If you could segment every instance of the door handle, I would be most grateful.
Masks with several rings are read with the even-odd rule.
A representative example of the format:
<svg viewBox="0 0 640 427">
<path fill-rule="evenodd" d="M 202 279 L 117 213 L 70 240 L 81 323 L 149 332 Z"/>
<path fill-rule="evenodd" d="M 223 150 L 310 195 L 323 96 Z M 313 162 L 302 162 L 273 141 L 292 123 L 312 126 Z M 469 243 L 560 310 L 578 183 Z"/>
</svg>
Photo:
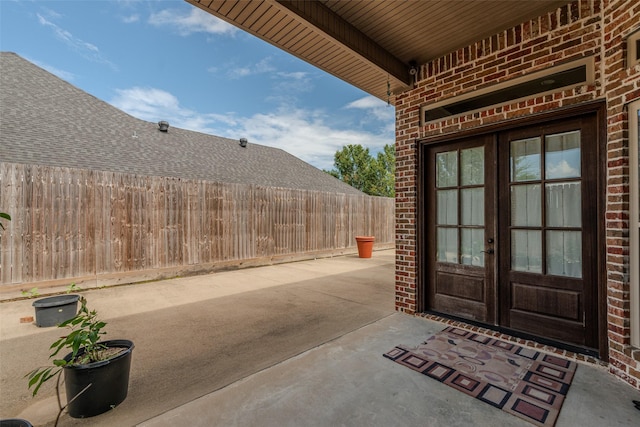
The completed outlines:
<svg viewBox="0 0 640 427">
<path fill-rule="evenodd" d="M 492 248 L 490 248 L 485 251 L 480 251 L 480 252 L 488 254 L 494 254 L 494 249 Z"/>
</svg>

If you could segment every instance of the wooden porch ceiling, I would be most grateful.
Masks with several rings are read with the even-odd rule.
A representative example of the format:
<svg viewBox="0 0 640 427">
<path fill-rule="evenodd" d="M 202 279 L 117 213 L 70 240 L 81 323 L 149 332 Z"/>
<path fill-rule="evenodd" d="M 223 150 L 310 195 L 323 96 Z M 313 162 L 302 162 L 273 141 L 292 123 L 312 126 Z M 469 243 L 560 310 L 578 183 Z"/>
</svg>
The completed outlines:
<svg viewBox="0 0 640 427">
<path fill-rule="evenodd" d="M 393 93 L 399 93 L 411 85 L 410 63 L 422 64 L 520 23 L 567 4 L 569 0 L 327 0 L 184 0 L 222 19 L 383 100 L 387 101 L 387 80 Z"/>
</svg>

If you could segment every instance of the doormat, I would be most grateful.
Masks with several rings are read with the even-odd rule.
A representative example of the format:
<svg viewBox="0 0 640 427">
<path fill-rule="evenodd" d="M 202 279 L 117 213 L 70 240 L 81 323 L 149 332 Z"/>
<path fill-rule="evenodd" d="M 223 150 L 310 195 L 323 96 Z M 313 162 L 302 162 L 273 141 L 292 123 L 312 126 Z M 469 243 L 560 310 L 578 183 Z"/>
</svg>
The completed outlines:
<svg viewBox="0 0 640 427">
<path fill-rule="evenodd" d="M 449 327 L 432 336 L 415 348 L 397 346 L 383 356 L 441 382 L 504 411 L 528 421 L 536 425 L 545 427 L 554 425 L 577 367 L 576 363 L 556 356 L 454 327 Z"/>
</svg>

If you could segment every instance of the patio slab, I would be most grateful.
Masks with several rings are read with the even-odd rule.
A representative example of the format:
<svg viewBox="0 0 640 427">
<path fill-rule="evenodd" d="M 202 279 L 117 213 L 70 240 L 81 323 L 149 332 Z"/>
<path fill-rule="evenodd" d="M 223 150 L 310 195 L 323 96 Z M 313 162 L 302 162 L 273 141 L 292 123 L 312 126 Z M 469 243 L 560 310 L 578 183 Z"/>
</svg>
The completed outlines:
<svg viewBox="0 0 640 427">
<path fill-rule="evenodd" d="M 416 344 L 423 338 L 442 329 L 444 325 L 432 321 L 396 313 L 263 371 L 252 375 L 231 385 L 142 423 L 142 427 L 166 427 L 178 425 L 201 426 L 360 426 L 403 426 L 416 425 L 439 426 L 533 426 L 524 421 L 418 373 L 385 359 L 382 354 L 398 344 Z M 640 393 L 607 373 L 605 369 L 581 363 L 555 426 L 563 427 L 637 426 L 640 421 L 640 412 L 633 407 L 630 400 L 639 398 Z"/>
<path fill-rule="evenodd" d="M 371 260 L 348 256 L 263 267 L 144 284 L 86 291 L 87 300 L 108 322 L 109 338 L 131 338 L 135 343 L 129 395 L 121 405 L 106 414 L 80 421 L 64 415 L 61 426 L 221 426 L 397 426 L 412 425 L 445 426 L 494 425 L 527 426 L 532 425 L 384 358 L 382 354 L 399 344 L 413 345 L 447 326 L 442 323 L 394 312 L 394 251 L 377 251 Z M 31 300 L 0 303 L 0 370 L 2 389 L 1 417 L 23 417 L 40 426 L 52 426 L 57 410 L 52 386 L 32 400 L 22 376 L 34 366 L 47 363 L 47 346 L 60 332 L 54 328 L 43 328 L 18 323 L 19 316 L 32 313 Z M 640 412 L 633 407 L 631 400 L 640 400 L 640 392 L 593 364 L 580 363 L 556 425 L 561 426 L 640 426 Z"/>
</svg>

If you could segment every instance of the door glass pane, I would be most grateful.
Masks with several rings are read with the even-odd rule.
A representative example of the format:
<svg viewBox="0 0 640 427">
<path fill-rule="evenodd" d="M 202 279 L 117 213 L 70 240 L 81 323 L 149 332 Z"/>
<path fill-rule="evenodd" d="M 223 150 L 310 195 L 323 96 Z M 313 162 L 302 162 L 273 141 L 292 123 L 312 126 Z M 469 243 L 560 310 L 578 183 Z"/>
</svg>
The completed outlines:
<svg viewBox="0 0 640 427">
<path fill-rule="evenodd" d="M 461 247 L 462 264 L 477 266 L 484 266 L 484 253 L 482 252 L 484 249 L 484 229 L 461 229 Z"/>
<path fill-rule="evenodd" d="M 461 199 L 462 207 L 461 205 L 462 225 L 484 225 L 484 188 L 473 188 L 471 189 L 465 189 L 461 190 Z"/>
<path fill-rule="evenodd" d="M 457 200 L 458 190 L 437 190 L 437 224 L 442 225 L 458 225 L 458 213 Z"/>
<path fill-rule="evenodd" d="M 450 228 L 438 227 L 437 232 L 437 260 L 441 262 L 458 263 L 458 232 L 457 228 Z"/>
<path fill-rule="evenodd" d="M 572 277 L 578 278 L 582 277 L 582 257 L 581 232 L 577 231 L 553 231 L 549 230 L 547 233 L 547 274 Z"/>
<path fill-rule="evenodd" d="M 516 140 L 511 142 L 510 167 L 511 182 L 515 182 L 537 180 L 541 179 L 541 138 L 537 137 L 521 140 Z"/>
<path fill-rule="evenodd" d="M 546 202 L 546 216 L 547 226 L 552 227 L 581 227 L 581 186 L 580 182 L 566 182 L 562 183 L 545 184 Z"/>
<path fill-rule="evenodd" d="M 523 185 L 515 185 L 511 186 L 511 221 L 512 225 L 517 226 L 534 227 L 541 226 L 541 197 L 539 184 L 527 184 Z"/>
<path fill-rule="evenodd" d="M 439 188 L 446 187 L 457 186 L 458 166 L 457 151 L 450 151 L 436 154 L 436 186 Z"/>
<path fill-rule="evenodd" d="M 474 147 L 476 148 L 466 149 L 461 151 L 461 181 L 462 185 L 480 185 L 484 184 L 484 147 Z"/>
<path fill-rule="evenodd" d="M 580 162 L 580 131 L 574 131 L 565 133 L 547 136 L 546 138 L 545 161 L 545 177 L 548 179 L 580 177 L 581 173 Z"/>
<path fill-rule="evenodd" d="M 511 269 L 518 271 L 524 271 L 538 273 L 542 272 L 541 232 L 536 230 L 512 230 L 511 249 Z"/>
</svg>

